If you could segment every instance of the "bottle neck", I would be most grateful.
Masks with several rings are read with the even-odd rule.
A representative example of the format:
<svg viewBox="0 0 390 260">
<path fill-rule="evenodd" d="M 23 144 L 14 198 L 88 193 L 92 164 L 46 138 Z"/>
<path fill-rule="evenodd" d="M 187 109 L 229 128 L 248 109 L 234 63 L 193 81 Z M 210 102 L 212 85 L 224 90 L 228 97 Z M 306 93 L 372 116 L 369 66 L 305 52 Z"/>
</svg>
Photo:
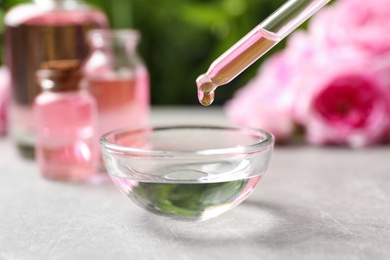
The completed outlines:
<svg viewBox="0 0 390 260">
<path fill-rule="evenodd" d="M 83 3 L 84 5 L 84 1 L 80 0 L 34 0 L 34 3 L 38 6 L 44 9 L 75 9 L 79 8 Z"/>
<path fill-rule="evenodd" d="M 82 79 L 82 74 L 80 68 L 80 62 L 76 60 L 61 60 L 57 61 L 52 61 L 46 62 L 42 64 L 42 69 L 38 70 L 36 74 L 38 82 L 41 87 L 43 91 L 59 92 L 66 91 L 75 91 L 79 90 L 79 86 Z"/>
<path fill-rule="evenodd" d="M 114 30 L 100 29 L 96 29 L 90 31 L 88 35 L 90 46 L 94 49 L 100 49 L 105 50 L 114 51 L 118 53 L 131 53 L 136 51 L 136 47 L 138 43 L 139 39 L 139 35 L 138 31 L 132 30 Z"/>
</svg>

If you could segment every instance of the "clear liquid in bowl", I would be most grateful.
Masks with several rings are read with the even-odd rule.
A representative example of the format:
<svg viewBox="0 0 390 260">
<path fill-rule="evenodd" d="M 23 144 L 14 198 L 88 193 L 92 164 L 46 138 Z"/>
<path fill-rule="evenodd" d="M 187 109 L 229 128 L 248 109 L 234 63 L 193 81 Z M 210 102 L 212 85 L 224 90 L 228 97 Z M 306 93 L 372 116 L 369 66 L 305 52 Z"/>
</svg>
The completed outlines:
<svg viewBox="0 0 390 260">
<path fill-rule="evenodd" d="M 200 181 L 190 182 L 165 182 L 139 181 L 126 178 L 122 178 L 110 175 L 116 186 L 129 198 L 140 207 L 155 214 L 179 220 L 190 221 L 203 220 L 217 216 L 229 210 L 237 205 L 247 198 L 261 179 L 260 175 L 245 178 L 219 182 L 204 182 Z"/>
</svg>

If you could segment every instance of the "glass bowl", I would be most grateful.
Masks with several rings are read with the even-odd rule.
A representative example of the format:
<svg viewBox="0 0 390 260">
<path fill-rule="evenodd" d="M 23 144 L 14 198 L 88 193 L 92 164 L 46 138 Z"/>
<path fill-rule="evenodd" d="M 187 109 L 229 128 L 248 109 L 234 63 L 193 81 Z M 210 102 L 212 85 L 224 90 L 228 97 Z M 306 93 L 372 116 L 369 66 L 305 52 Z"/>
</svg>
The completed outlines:
<svg viewBox="0 0 390 260">
<path fill-rule="evenodd" d="M 263 130 L 234 126 L 207 126 L 179 125 L 177 126 L 155 126 L 140 128 L 116 130 L 103 135 L 100 140 L 101 149 L 107 171 L 116 186 L 137 205 L 150 212 L 175 219 L 189 221 L 203 220 L 217 216 L 231 209 L 246 199 L 258 183 L 265 172 L 270 160 L 275 140 L 271 134 Z"/>
</svg>

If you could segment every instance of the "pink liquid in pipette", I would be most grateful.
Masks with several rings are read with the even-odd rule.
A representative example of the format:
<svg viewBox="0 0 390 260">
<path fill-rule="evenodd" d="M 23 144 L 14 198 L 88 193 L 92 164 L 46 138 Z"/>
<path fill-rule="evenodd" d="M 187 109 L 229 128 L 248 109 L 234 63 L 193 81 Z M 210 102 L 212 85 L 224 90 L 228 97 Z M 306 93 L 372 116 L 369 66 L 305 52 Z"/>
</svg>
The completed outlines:
<svg viewBox="0 0 390 260">
<path fill-rule="evenodd" d="M 207 72 L 199 76 L 196 81 L 198 89 L 198 97 L 199 101 L 202 105 L 207 106 L 213 102 L 215 89 L 221 85 L 227 84 L 269 50 L 281 40 L 277 36 L 259 27 L 256 27 L 217 59 L 213 62 Z"/>
</svg>

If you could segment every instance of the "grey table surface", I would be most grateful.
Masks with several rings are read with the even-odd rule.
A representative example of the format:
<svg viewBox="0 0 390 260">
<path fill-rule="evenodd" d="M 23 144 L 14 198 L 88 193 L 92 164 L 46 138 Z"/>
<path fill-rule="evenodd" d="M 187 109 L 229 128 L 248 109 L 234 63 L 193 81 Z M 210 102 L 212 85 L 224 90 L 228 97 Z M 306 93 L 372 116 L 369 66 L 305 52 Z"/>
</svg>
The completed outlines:
<svg viewBox="0 0 390 260">
<path fill-rule="evenodd" d="M 297 144 L 276 147 L 267 173 L 257 188 L 247 200 L 232 210 L 216 218 L 201 222 L 190 223 L 175 221 L 153 215 L 137 207 L 118 191 L 110 181 L 94 184 L 80 184 L 49 181 L 42 178 L 34 161 L 22 159 L 9 138 L 0 138 L 0 259 L 184 259 L 384 259 L 390 259 L 390 146 L 381 146 L 358 150 L 344 148 L 324 147 L 320 148 Z M 225 123 L 226 119 L 220 109 L 186 108 L 154 108 L 151 120 L 156 123 L 190 122 L 195 123 Z"/>
</svg>

